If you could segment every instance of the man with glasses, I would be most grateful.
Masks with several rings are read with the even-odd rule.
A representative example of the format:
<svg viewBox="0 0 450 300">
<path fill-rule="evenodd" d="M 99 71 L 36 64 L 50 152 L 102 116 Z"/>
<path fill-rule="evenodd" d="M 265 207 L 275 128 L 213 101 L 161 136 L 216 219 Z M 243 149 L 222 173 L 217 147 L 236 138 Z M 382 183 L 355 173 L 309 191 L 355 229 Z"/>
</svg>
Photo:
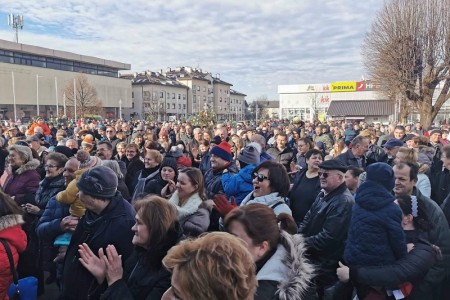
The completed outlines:
<svg viewBox="0 0 450 300">
<path fill-rule="evenodd" d="M 121 140 L 116 137 L 116 129 L 112 126 L 107 126 L 106 129 L 106 141 L 110 142 L 113 148 L 113 156 L 117 154 L 116 151 L 116 147 L 117 145 L 120 141 Z"/>
<path fill-rule="evenodd" d="M 302 222 L 299 226 L 299 232 L 304 236 L 311 262 L 318 266 L 317 275 L 315 279 L 316 289 L 318 299 L 332 299 L 336 284 L 338 281 L 336 274 L 338 263 L 342 258 L 351 217 L 352 206 L 354 202 L 353 198 L 345 183 L 345 174 L 347 167 L 341 162 L 337 160 L 329 160 L 319 164 L 319 170 L 320 186 L 323 190 L 319 194 Z"/>
</svg>

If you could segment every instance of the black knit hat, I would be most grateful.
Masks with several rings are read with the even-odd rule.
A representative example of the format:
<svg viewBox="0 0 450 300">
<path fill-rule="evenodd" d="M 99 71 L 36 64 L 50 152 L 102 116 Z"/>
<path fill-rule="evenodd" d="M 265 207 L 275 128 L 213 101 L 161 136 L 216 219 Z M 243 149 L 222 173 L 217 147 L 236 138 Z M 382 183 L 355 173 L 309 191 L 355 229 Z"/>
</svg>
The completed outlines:
<svg viewBox="0 0 450 300">
<path fill-rule="evenodd" d="M 172 168 L 175 172 L 175 178 L 179 177 L 178 176 L 178 172 L 177 161 L 174 157 L 168 156 L 166 156 L 163 160 L 160 167 L 160 174 L 164 167 L 168 167 Z"/>
<path fill-rule="evenodd" d="M 92 196 L 102 198 L 109 198 L 113 197 L 116 193 L 118 184 L 118 180 L 117 176 L 113 170 L 107 167 L 103 166 L 98 166 L 88 170 L 82 174 L 77 184 L 78 189 Z"/>
<path fill-rule="evenodd" d="M 54 152 L 60 153 L 65 155 L 68 158 L 73 157 L 74 155 L 73 151 L 69 147 L 60 145 L 62 146 L 56 146 L 54 150 Z"/>
</svg>

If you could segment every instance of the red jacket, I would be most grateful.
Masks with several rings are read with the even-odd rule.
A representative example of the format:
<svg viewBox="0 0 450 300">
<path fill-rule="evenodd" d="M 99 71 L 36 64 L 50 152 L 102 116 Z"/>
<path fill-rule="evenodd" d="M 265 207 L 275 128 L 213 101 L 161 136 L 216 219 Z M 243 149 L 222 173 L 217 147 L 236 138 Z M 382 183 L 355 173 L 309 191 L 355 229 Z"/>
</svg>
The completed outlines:
<svg viewBox="0 0 450 300">
<path fill-rule="evenodd" d="M 19 253 L 23 252 L 27 245 L 27 237 L 20 224 L 24 222 L 20 215 L 7 215 L 0 218 L 0 238 L 6 240 L 11 250 L 13 257 L 15 267 L 17 268 L 19 257 Z M 13 278 L 7 254 L 4 247 L 0 242 L 0 299 L 9 299 L 6 294 L 10 285 L 13 281 Z"/>
</svg>

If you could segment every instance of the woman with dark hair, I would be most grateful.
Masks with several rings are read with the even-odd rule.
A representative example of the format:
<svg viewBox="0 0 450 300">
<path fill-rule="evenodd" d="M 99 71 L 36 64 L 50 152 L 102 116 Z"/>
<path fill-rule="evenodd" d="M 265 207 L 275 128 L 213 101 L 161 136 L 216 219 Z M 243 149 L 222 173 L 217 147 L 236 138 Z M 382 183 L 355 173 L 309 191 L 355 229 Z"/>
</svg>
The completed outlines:
<svg viewBox="0 0 450 300">
<path fill-rule="evenodd" d="M 135 202 L 134 207 L 136 211 L 136 224 L 131 228 L 135 233 L 132 242 L 135 247 L 133 254 L 126 260 L 122 269 L 121 258 L 113 245 L 109 245 L 104 253 L 100 248 L 98 257 L 91 250 L 88 245 L 84 243 L 79 246 L 80 262 L 97 280 L 99 284 L 106 282 L 108 287 L 100 299 L 119 299 L 123 300 L 134 299 L 159 300 L 170 286 L 171 278 L 170 272 L 163 267 L 162 261 L 168 250 L 178 243 L 183 233 L 177 220 L 177 212 L 174 206 L 168 203 L 165 199 L 155 196 L 149 196 Z M 100 288 L 104 289 L 106 285 L 100 285 Z M 93 291 L 94 295 L 100 291 Z"/>
<path fill-rule="evenodd" d="M 302 235 L 291 235 L 297 233 L 297 227 L 294 220 L 289 214 L 281 213 L 277 216 L 267 205 L 255 203 L 233 209 L 226 217 L 224 222 L 226 231 L 242 239 L 247 244 L 247 248 L 255 261 L 258 284 L 255 299 L 277 299 L 281 300 L 296 299 L 305 299 L 311 284 L 314 271 L 313 265 L 309 263 L 305 255 L 306 249 Z"/>
<path fill-rule="evenodd" d="M 247 205 L 253 203 L 262 203 L 272 208 L 277 215 L 283 212 L 292 215 L 292 212 L 288 205 L 288 201 L 287 196 L 289 195 L 290 183 L 289 177 L 286 170 L 283 165 L 274 161 L 265 161 L 254 169 L 252 177 L 253 179 L 253 191 L 246 196 L 242 201 L 240 205 L 241 206 Z"/>
<path fill-rule="evenodd" d="M 349 268 L 341 263 L 337 270 L 337 274 L 341 282 L 346 282 L 350 280 L 354 285 L 361 285 L 383 287 L 390 290 L 398 290 L 400 286 L 407 287 L 410 291 L 409 295 L 405 295 L 409 299 L 430 299 L 429 295 L 425 295 L 420 291 L 420 286 L 423 282 L 422 280 L 428 271 L 434 264 L 437 259 L 441 259 L 440 249 L 436 246 L 428 242 L 427 234 L 434 226 L 428 219 L 426 207 L 422 201 L 418 201 L 415 196 L 397 196 L 395 202 L 399 205 L 402 212 L 402 225 L 408 245 L 408 253 L 393 264 L 381 266 L 357 266 Z M 383 290 L 370 290 L 371 295 L 376 295 L 388 299 Z"/>
<path fill-rule="evenodd" d="M 10 249 L 12 254 L 15 268 L 17 268 L 20 253 L 24 251 L 27 245 L 27 237 L 21 226 L 24 222 L 22 216 L 22 211 L 20 208 L 10 196 L 0 190 L 0 239 L 6 242 Z M 0 299 L 8 299 L 7 296 L 8 289 L 13 281 L 13 276 L 6 250 L 2 244 L 0 244 Z"/>
<path fill-rule="evenodd" d="M 139 147 L 135 144 L 130 144 L 126 146 L 125 151 L 126 160 L 125 161 L 127 167 L 127 171 L 125 175 L 125 183 L 128 189 L 130 195 L 133 195 L 134 189 L 136 185 L 138 180 L 139 174 L 144 167 L 144 163 L 141 159 L 139 153 Z"/>
<path fill-rule="evenodd" d="M 319 169 L 319 165 L 323 162 L 323 153 L 316 149 L 311 149 L 305 154 L 307 168 L 301 169 L 295 176 L 293 180 L 293 185 L 289 195 L 290 207 L 294 218 L 298 225 L 302 222 L 306 214 L 315 200 L 321 189 L 320 185 L 320 181 L 318 173 Z"/>
<path fill-rule="evenodd" d="M 183 229 L 185 235 L 190 236 L 197 236 L 206 231 L 210 223 L 210 208 L 207 207 L 204 180 L 203 176 L 200 170 L 196 168 L 186 168 L 179 171 L 178 180 L 176 184 L 176 190 L 168 201 L 175 206 L 178 212 L 178 219 Z"/>
</svg>

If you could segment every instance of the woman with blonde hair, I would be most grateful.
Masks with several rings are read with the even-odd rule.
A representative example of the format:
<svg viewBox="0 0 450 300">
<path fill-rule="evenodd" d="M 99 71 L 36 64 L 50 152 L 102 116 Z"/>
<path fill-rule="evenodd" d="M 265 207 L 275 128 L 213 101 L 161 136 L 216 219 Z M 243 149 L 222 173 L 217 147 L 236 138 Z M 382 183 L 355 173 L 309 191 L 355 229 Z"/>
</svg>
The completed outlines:
<svg viewBox="0 0 450 300">
<path fill-rule="evenodd" d="M 182 299 L 198 299 L 219 300 L 223 299 L 232 300 L 253 300 L 256 288 L 255 267 L 251 255 L 245 246 L 243 241 L 227 233 L 219 232 L 212 232 L 197 239 L 184 241 L 171 249 L 163 260 L 164 266 L 172 273 L 171 286 L 163 296 L 161 300 Z"/>
</svg>

